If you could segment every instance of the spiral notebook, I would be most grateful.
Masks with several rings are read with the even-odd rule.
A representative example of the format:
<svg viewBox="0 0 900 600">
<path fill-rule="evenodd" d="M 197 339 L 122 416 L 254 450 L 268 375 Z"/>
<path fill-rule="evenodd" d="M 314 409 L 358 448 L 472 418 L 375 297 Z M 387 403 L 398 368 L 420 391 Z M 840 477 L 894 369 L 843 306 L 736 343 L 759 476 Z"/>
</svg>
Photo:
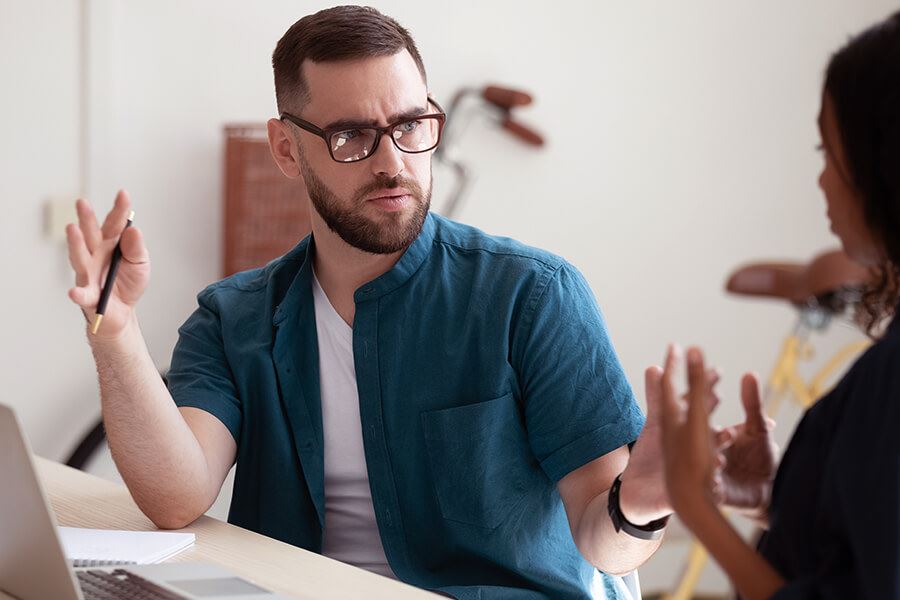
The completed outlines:
<svg viewBox="0 0 900 600">
<path fill-rule="evenodd" d="M 59 526 L 58 531 L 67 559 L 76 567 L 86 567 L 137 564 L 149 564 L 158 563 L 174 555 L 191 546 L 195 541 L 195 535 L 190 533 L 105 530 L 65 527 Z"/>
</svg>

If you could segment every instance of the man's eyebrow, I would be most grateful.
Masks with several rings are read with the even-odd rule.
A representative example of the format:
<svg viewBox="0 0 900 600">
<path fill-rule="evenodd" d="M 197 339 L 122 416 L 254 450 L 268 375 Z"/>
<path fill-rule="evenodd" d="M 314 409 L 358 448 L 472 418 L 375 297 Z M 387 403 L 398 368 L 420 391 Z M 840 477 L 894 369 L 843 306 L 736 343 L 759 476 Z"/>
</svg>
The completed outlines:
<svg viewBox="0 0 900 600">
<path fill-rule="evenodd" d="M 380 123 L 374 119 L 365 120 L 357 119 L 343 119 L 330 123 L 322 128 L 325 130 L 362 128 L 363 127 L 381 127 Z M 428 107 L 416 107 L 389 116 L 389 123 L 394 123 L 426 114 L 428 111 Z"/>
</svg>

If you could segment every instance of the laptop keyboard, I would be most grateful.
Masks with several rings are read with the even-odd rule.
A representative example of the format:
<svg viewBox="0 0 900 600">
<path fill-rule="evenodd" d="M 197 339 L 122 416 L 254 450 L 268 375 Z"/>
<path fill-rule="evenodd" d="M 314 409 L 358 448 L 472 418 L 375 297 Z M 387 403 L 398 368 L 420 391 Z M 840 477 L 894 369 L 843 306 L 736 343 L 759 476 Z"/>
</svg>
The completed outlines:
<svg viewBox="0 0 900 600">
<path fill-rule="evenodd" d="M 81 571 L 76 571 L 79 584 L 82 592 L 86 600 L 185 600 L 186 597 L 171 592 L 145 579 L 127 571 L 119 569 L 110 572 L 97 570 Z"/>
</svg>

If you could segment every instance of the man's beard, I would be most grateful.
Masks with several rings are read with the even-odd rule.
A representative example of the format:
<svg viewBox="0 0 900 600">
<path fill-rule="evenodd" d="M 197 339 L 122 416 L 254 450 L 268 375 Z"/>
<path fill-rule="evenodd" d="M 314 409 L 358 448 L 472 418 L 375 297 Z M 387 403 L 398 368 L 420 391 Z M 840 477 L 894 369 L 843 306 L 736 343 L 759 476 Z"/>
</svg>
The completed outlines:
<svg viewBox="0 0 900 600">
<path fill-rule="evenodd" d="M 391 254 L 407 248 L 420 234 L 430 206 L 432 183 L 430 179 L 425 193 L 416 181 L 401 177 L 377 177 L 374 181 L 358 190 L 347 208 L 342 207 L 342 202 L 313 172 L 305 160 L 301 160 L 301 168 L 309 196 L 314 207 L 329 228 L 348 244 L 362 251 L 374 254 Z M 385 223 L 378 223 L 362 215 L 360 210 L 366 202 L 365 198 L 374 191 L 399 187 L 406 188 L 415 204 L 413 213 L 405 221 L 403 212 L 385 213 Z"/>
</svg>

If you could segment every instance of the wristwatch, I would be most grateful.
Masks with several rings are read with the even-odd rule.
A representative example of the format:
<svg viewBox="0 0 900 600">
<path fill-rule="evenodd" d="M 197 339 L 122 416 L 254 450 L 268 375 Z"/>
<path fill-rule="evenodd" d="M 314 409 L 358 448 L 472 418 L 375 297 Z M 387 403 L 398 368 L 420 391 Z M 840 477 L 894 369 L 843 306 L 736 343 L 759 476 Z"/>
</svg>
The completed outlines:
<svg viewBox="0 0 900 600">
<path fill-rule="evenodd" d="M 636 525 L 628 521 L 621 512 L 619 499 L 621 483 L 621 473 L 615 479 L 608 495 L 608 511 L 612 522 L 616 532 L 623 531 L 633 537 L 645 540 L 653 540 L 658 539 L 663 536 L 663 531 L 667 524 L 670 516 L 666 516 L 650 522 L 645 525 Z"/>
</svg>

